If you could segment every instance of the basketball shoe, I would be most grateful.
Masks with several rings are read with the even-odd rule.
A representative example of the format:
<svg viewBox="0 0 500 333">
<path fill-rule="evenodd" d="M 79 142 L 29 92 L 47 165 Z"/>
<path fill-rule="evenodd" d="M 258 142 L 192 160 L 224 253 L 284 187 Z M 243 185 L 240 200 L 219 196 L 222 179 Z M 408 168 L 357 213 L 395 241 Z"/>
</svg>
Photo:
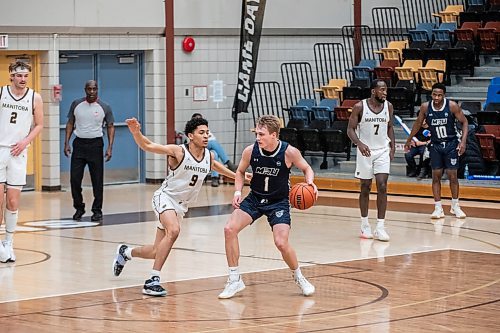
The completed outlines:
<svg viewBox="0 0 500 333">
<path fill-rule="evenodd" d="M 223 299 L 227 299 L 232 297 L 237 293 L 245 289 L 245 285 L 241 277 L 237 280 L 231 280 L 228 278 L 224 289 L 218 296 L 218 298 Z"/>
<path fill-rule="evenodd" d="M 1 243 L 0 241 L 0 262 L 5 263 L 10 259 L 10 256 L 8 252 L 5 248 L 2 241 Z"/>
<path fill-rule="evenodd" d="M 435 209 L 431 215 L 432 220 L 433 219 L 437 219 L 444 218 L 445 216 L 444 212 L 442 207 L 440 207 L 436 206 Z"/>
<path fill-rule="evenodd" d="M 458 203 L 454 205 L 452 204 L 450 209 L 450 213 L 453 214 L 458 218 L 465 218 L 466 216 L 466 215 L 461 209 Z"/>
<path fill-rule="evenodd" d="M 153 296 L 165 296 L 167 295 L 167 291 L 160 285 L 160 277 L 158 276 L 154 276 L 149 279 L 145 281 L 142 292 L 143 294 Z"/>
<path fill-rule="evenodd" d="M 298 278 L 294 278 L 295 282 L 300 288 L 304 296 L 308 296 L 312 295 L 315 291 L 315 287 L 304 277 L 302 276 Z"/>
<path fill-rule="evenodd" d="M 3 239 L 2 244 L 5 250 L 5 255 L 7 259 L 6 261 L 1 261 L 4 262 L 14 262 L 16 261 L 16 257 L 13 248 L 13 242 L 11 241 L 4 240 Z"/>
<path fill-rule="evenodd" d="M 370 225 L 369 224 L 363 225 L 365 224 L 361 224 L 361 233 L 360 237 L 366 239 L 372 239 L 373 237 L 373 236 Z"/>
<path fill-rule="evenodd" d="M 381 241 L 389 241 L 390 239 L 389 235 L 388 235 L 383 226 L 377 226 L 374 230 L 374 232 L 373 237 L 378 240 Z"/>
<path fill-rule="evenodd" d="M 113 272 L 114 276 L 119 276 L 121 273 L 126 263 L 126 261 L 131 260 L 126 256 L 125 251 L 127 250 L 128 246 L 124 244 L 121 244 L 117 246 L 116 256 L 113 262 Z"/>
</svg>

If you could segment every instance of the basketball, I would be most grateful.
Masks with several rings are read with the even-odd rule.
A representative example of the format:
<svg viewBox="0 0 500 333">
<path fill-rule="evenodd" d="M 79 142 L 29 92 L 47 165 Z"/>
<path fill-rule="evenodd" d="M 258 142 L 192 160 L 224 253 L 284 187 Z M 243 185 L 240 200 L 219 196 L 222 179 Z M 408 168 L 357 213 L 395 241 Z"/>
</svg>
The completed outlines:
<svg viewBox="0 0 500 333">
<path fill-rule="evenodd" d="M 290 191 L 289 195 L 289 199 L 292 207 L 296 208 L 300 210 L 304 210 L 309 208 L 313 206 L 316 201 L 316 197 L 314 193 L 314 187 L 304 182 L 298 183 L 293 186 Z"/>
</svg>

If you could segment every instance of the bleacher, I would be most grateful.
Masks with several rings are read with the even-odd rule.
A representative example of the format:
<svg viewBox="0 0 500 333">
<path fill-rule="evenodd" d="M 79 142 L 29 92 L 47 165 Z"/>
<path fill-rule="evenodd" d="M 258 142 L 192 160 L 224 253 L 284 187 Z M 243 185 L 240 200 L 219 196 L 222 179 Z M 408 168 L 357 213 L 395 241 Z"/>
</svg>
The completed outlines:
<svg viewBox="0 0 500 333">
<path fill-rule="evenodd" d="M 447 84 L 447 97 L 458 102 L 473 115 L 478 115 L 479 123 L 486 132 L 477 134 L 485 160 L 498 164 L 499 140 L 496 126 L 500 123 L 488 124 L 482 123 L 481 116 L 491 112 L 497 115 L 500 110 L 500 25 L 499 18 L 500 0 L 468 0 L 416 1 L 402 0 L 403 13 L 397 8 L 389 7 L 373 8 L 372 15 L 374 26 L 346 26 L 342 28 L 343 43 L 318 43 L 313 46 L 315 66 L 305 62 L 281 64 L 282 82 L 278 85 L 280 98 L 284 96 L 282 108 L 283 128 L 279 137 L 298 148 L 303 154 L 314 160 L 319 157 L 320 169 L 329 170 L 328 158 L 333 157 L 332 170 L 353 174 L 355 162 L 350 157 L 357 154 L 347 135 L 347 124 L 352 106 L 359 101 L 370 96 L 369 85 L 373 79 L 383 79 L 388 85 L 388 100 L 393 104 L 395 113 L 403 117 L 410 127 L 421 102 L 429 100 L 432 85 L 439 82 Z M 403 153 L 399 151 L 392 165 L 391 175 L 405 176 L 406 171 Z M 395 125 L 397 145 L 400 149 L 407 136 Z"/>
</svg>

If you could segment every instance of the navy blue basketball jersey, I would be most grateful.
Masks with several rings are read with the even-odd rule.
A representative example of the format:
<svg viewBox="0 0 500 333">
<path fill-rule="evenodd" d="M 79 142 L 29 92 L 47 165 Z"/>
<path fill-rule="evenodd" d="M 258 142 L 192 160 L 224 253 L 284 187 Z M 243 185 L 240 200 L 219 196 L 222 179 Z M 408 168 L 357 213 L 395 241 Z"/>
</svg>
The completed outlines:
<svg viewBox="0 0 500 333">
<path fill-rule="evenodd" d="M 285 160 L 285 152 L 288 146 L 288 143 L 283 141 L 279 141 L 279 145 L 276 151 L 270 156 L 264 154 L 256 142 L 253 148 L 250 163 L 253 173 L 250 185 L 252 191 L 259 199 L 276 200 L 287 198 L 289 194 L 290 186 L 289 178 L 290 172 L 290 168 L 287 167 Z"/>
<path fill-rule="evenodd" d="M 440 110 L 434 110 L 432 104 L 432 100 L 429 104 L 426 119 L 429 129 L 431 133 L 431 142 L 434 143 L 449 142 L 447 141 L 457 140 L 456 119 L 453 113 L 451 112 L 449 104 L 449 100 L 445 99 L 443 108 Z"/>
</svg>

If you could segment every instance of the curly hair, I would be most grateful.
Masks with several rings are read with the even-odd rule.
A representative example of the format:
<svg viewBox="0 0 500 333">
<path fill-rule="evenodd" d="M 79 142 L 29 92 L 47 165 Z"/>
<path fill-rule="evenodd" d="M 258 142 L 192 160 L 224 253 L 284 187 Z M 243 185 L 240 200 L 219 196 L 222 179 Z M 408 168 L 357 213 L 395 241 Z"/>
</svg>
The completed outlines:
<svg viewBox="0 0 500 333">
<path fill-rule="evenodd" d="M 9 71 L 10 73 L 15 71 L 16 69 L 20 67 L 22 69 L 27 69 L 30 73 L 32 70 L 32 66 L 24 62 L 18 61 L 15 62 L 11 63 L 9 66 Z"/>
<path fill-rule="evenodd" d="M 446 87 L 443 83 L 439 83 L 439 82 L 433 85 L 431 89 L 433 90 L 436 89 L 440 89 L 444 92 L 442 93 L 446 93 Z"/>
<path fill-rule="evenodd" d="M 186 123 L 184 132 L 186 135 L 195 131 L 198 126 L 202 126 L 203 125 L 208 126 L 208 122 L 206 119 L 202 118 L 192 118 Z"/>
</svg>

